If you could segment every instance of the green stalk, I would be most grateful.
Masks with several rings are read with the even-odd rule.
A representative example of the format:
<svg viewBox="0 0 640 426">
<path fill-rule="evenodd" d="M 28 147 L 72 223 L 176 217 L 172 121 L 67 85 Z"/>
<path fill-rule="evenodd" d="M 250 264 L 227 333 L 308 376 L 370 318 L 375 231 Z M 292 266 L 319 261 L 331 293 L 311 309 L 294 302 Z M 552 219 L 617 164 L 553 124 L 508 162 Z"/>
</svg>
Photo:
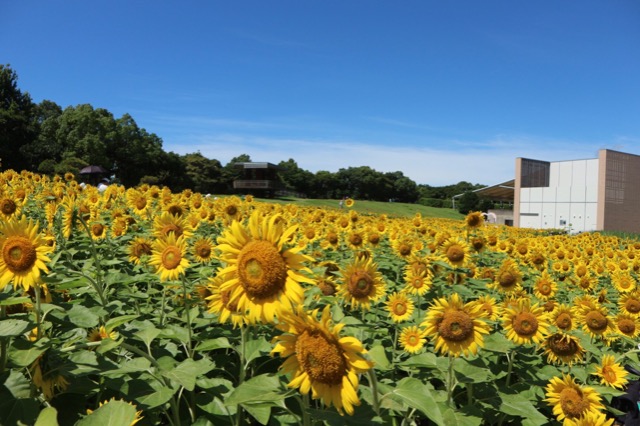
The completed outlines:
<svg viewBox="0 0 640 426">
<path fill-rule="evenodd" d="M 450 353 L 449 356 L 448 376 L 447 385 L 447 404 L 453 407 L 453 393 L 455 386 L 454 379 L 455 381 L 454 368 L 454 362 L 455 358 Z"/>
<path fill-rule="evenodd" d="M 302 396 L 302 402 L 303 400 L 302 409 L 302 414 L 303 426 L 309 426 L 311 425 L 311 421 L 309 413 L 309 409 L 310 403 L 309 398 L 309 394 L 307 393 Z"/>
<path fill-rule="evenodd" d="M 36 326 L 36 341 L 40 340 L 42 335 L 41 316 L 41 303 L 40 286 L 37 282 L 34 286 L 36 302 L 35 308 Z"/>
<path fill-rule="evenodd" d="M 97 293 L 101 301 L 102 306 L 106 308 L 107 302 L 104 293 L 104 284 L 102 280 L 102 270 L 95 242 L 92 237 L 92 233 L 87 224 L 80 214 L 78 214 L 78 218 L 83 227 L 87 233 L 89 237 L 90 245 L 95 266 L 96 266 L 96 281 L 90 281 L 95 284 L 93 286 Z"/>
<path fill-rule="evenodd" d="M 248 325 L 243 325 L 245 326 L 241 326 L 241 341 L 239 354 L 240 358 L 240 362 L 239 365 L 240 369 L 238 377 L 238 387 L 244 382 L 246 375 L 246 370 L 247 366 L 245 365 L 246 359 L 246 342 L 248 330 Z M 238 405 L 237 412 L 236 421 L 236 425 L 239 426 L 243 423 L 244 415 L 244 411 L 240 405 Z"/>
<path fill-rule="evenodd" d="M 193 358 L 192 339 L 193 334 L 190 315 L 190 307 L 188 302 L 187 293 L 187 289 L 186 278 L 183 274 L 182 278 L 183 298 L 187 325 L 188 335 L 187 350 L 189 358 Z"/>
<path fill-rule="evenodd" d="M 506 380 L 506 386 L 509 387 L 511 383 L 511 379 L 513 367 L 513 364 L 515 356 L 515 352 L 510 352 L 512 353 L 507 353 L 508 363 L 507 375 Z"/>
<path fill-rule="evenodd" d="M 371 387 L 372 397 L 373 401 L 373 408 L 378 417 L 380 414 L 380 404 L 378 394 L 377 382 L 377 378 L 374 370 L 372 368 L 367 371 L 369 380 Z"/>
<path fill-rule="evenodd" d="M 474 400 L 473 395 L 473 383 L 468 383 L 466 387 L 467 393 L 467 404 L 470 406 L 472 406 Z"/>
<path fill-rule="evenodd" d="M 9 337 L 2 337 L 0 340 L 0 375 L 5 371 L 6 366 L 8 354 L 8 349 Z M 0 320 L 6 319 L 6 306 L 2 305 L 0 308 Z"/>
<path fill-rule="evenodd" d="M 159 323 L 160 327 L 164 326 L 165 311 L 166 291 L 166 286 L 163 285 L 162 295 L 161 304 L 161 309 Z"/>
</svg>

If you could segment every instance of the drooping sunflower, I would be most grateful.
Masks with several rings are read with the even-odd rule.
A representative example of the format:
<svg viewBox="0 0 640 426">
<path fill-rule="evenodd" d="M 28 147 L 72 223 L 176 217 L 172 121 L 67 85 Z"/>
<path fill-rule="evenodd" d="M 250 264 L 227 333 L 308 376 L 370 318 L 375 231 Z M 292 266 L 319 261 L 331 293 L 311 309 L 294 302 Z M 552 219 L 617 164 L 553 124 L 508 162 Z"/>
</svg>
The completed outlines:
<svg viewBox="0 0 640 426">
<path fill-rule="evenodd" d="M 442 260 L 454 268 L 463 267 L 468 263 L 470 255 L 470 248 L 468 243 L 464 239 L 457 237 L 449 237 L 444 243 L 441 248 L 442 256 Z"/>
<path fill-rule="evenodd" d="M 547 355 L 547 359 L 548 363 L 563 363 L 567 365 L 582 361 L 585 352 L 580 343 L 579 339 L 572 335 L 564 333 L 555 333 L 546 337 L 544 344 L 544 354 Z"/>
<path fill-rule="evenodd" d="M 401 293 L 395 292 L 389 296 L 385 306 L 393 322 L 398 323 L 408 320 L 414 312 L 414 304 L 412 300 L 408 298 L 406 293 L 400 292 Z"/>
<path fill-rule="evenodd" d="M 482 212 L 480 211 L 475 211 L 467 214 L 465 218 L 465 223 L 468 228 L 477 228 L 481 227 L 484 223 L 484 216 Z"/>
<path fill-rule="evenodd" d="M 46 400 L 51 400 L 58 391 L 65 391 L 69 384 L 67 379 L 62 372 L 60 368 L 61 360 L 50 350 L 48 350 L 41 355 L 31 364 L 30 369 L 33 384 L 40 389 L 43 395 Z"/>
<path fill-rule="evenodd" d="M 407 353 L 414 354 L 420 351 L 424 345 L 426 340 L 424 331 L 420 330 L 417 326 L 409 326 L 402 329 L 400 333 L 399 340 L 400 347 Z"/>
<path fill-rule="evenodd" d="M 629 373 L 618 363 L 616 363 L 614 355 L 604 355 L 600 365 L 596 366 L 596 370 L 593 374 L 601 378 L 601 384 L 618 389 L 622 389 L 627 385 L 628 381 L 627 377 Z"/>
<path fill-rule="evenodd" d="M 184 274 L 189 265 L 189 262 L 185 255 L 186 249 L 186 244 L 183 237 L 176 238 L 175 234 L 169 233 L 166 238 L 160 238 L 155 240 L 152 247 L 152 253 L 149 260 L 149 264 L 155 267 L 161 281 L 176 280 Z"/>
<path fill-rule="evenodd" d="M 214 243 L 210 238 L 206 237 L 200 237 L 193 243 L 192 250 L 193 255 L 197 262 L 202 264 L 206 264 L 210 262 L 213 258 L 214 248 Z"/>
<path fill-rule="evenodd" d="M 471 302 L 464 304 L 457 293 L 453 293 L 450 297 L 437 299 L 427 312 L 426 318 L 422 324 L 425 329 L 425 335 L 435 341 L 435 349 L 441 353 L 455 356 L 476 354 L 479 347 L 483 347 L 484 341 L 483 335 L 489 333 L 490 329 L 488 323 L 484 321 L 485 316 L 484 312 L 477 303 Z"/>
<path fill-rule="evenodd" d="M 332 324 L 330 307 L 326 306 L 322 312 L 321 319 L 317 320 L 318 310 L 306 314 L 299 306 L 296 315 L 287 312 L 283 316 L 284 321 L 277 326 L 285 333 L 274 338 L 275 346 L 271 353 L 286 359 L 280 369 L 287 374 L 292 373 L 292 379 L 287 386 L 291 388 L 298 388 L 302 394 L 308 394 L 311 390 L 313 399 L 321 399 L 326 406 L 335 406 L 339 413 L 345 412 L 351 416 L 354 412 L 354 406 L 361 404 L 357 394 L 359 382 L 358 375 L 366 372 L 373 367 L 373 363 L 364 358 L 366 351 L 359 340 L 352 336 L 343 337 L 339 335 L 344 324 Z"/>
<path fill-rule="evenodd" d="M 143 237 L 137 237 L 129 243 L 129 261 L 137 265 L 140 264 L 142 257 L 151 255 L 152 251 L 152 247 L 153 243 L 150 239 Z"/>
<path fill-rule="evenodd" d="M 546 397 L 545 401 L 551 406 L 558 421 L 563 421 L 564 419 L 575 420 L 585 416 L 591 413 L 597 413 L 604 408 L 601 402 L 601 395 L 591 387 L 579 385 L 572 376 L 563 374 L 563 378 L 557 377 L 552 378 L 545 389 L 546 393 Z"/>
<path fill-rule="evenodd" d="M 531 300 L 528 298 L 520 298 L 517 305 L 505 309 L 502 318 L 502 322 L 507 338 L 517 344 L 527 344 L 532 343 L 539 344 L 547 333 L 549 325 L 546 314 L 543 307 L 536 304 L 531 305 Z"/>
<path fill-rule="evenodd" d="M 8 283 L 13 282 L 14 286 L 22 285 L 25 291 L 41 282 L 41 272 L 49 272 L 46 263 L 51 260 L 46 256 L 53 250 L 44 234 L 39 233 L 38 224 L 27 219 L 24 215 L 20 220 L 14 220 L 0 223 L 0 289 L 4 288 Z"/>
<path fill-rule="evenodd" d="M 250 322 L 272 322 L 280 310 L 292 310 L 295 305 L 302 303 L 304 291 L 300 283 L 314 284 L 313 279 L 302 274 L 303 271 L 312 272 L 303 264 L 314 260 L 301 252 L 303 248 L 299 246 L 288 248 L 287 245 L 297 230 L 297 226 L 286 227 L 282 216 L 275 214 L 262 218 L 259 211 L 253 211 L 245 228 L 240 222 L 234 221 L 218 239 L 216 249 L 220 251 L 219 259 L 227 265 L 218 273 L 225 275 L 226 279 L 220 290 L 230 292 L 230 301 L 237 304 L 239 310 L 247 315 Z"/>
<path fill-rule="evenodd" d="M 380 300 L 385 294 L 385 282 L 383 276 L 378 270 L 377 265 L 371 257 L 358 255 L 354 261 L 341 271 L 342 280 L 342 284 L 339 291 L 339 295 L 355 308 L 369 309 L 372 302 Z"/>
</svg>

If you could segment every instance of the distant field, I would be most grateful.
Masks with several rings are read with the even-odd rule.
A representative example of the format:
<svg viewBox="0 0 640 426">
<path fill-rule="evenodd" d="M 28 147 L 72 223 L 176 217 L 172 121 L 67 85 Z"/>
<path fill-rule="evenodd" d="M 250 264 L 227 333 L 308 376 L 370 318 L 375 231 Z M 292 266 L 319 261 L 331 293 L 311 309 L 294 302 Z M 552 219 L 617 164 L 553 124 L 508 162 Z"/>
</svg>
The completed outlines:
<svg viewBox="0 0 640 426">
<path fill-rule="evenodd" d="M 417 204 L 390 202 L 385 202 L 365 201 L 355 200 L 355 204 L 351 209 L 361 213 L 384 214 L 395 217 L 410 217 L 418 213 L 425 217 L 430 217 L 456 219 L 461 219 L 465 217 L 455 210 L 446 208 L 437 208 L 424 206 Z M 290 203 L 307 206 L 339 209 L 339 200 L 333 199 L 309 199 L 290 197 L 285 197 L 274 199 L 256 199 L 263 202 Z"/>
</svg>

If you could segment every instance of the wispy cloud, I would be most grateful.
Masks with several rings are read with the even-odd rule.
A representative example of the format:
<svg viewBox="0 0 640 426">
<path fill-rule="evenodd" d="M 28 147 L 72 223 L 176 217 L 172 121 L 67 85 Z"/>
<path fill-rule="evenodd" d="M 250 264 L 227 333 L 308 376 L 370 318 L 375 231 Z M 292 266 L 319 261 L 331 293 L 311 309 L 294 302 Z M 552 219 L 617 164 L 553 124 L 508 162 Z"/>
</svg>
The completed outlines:
<svg viewBox="0 0 640 426">
<path fill-rule="evenodd" d="M 443 140 L 440 144 L 420 147 L 391 145 L 384 146 L 355 141 L 292 139 L 282 138 L 258 137 L 229 133 L 221 133 L 214 135 L 200 136 L 186 145 L 170 145 L 166 148 L 182 154 L 199 150 L 205 157 L 218 159 L 224 164 L 240 154 L 249 154 L 254 161 L 265 161 L 274 163 L 293 158 L 301 168 L 314 172 L 321 170 L 335 172 L 342 168 L 368 166 L 381 172 L 401 171 L 416 182 L 437 186 L 452 184 L 462 181 L 485 184 L 494 184 L 514 178 L 515 158 L 522 157 L 553 161 L 596 157 L 598 149 L 605 146 L 589 145 L 558 141 L 545 141 L 536 143 L 529 138 L 515 138 L 511 140 L 504 136 L 488 141 L 481 141 L 473 145 L 470 141 L 465 149 L 459 149 L 459 145 Z"/>
</svg>

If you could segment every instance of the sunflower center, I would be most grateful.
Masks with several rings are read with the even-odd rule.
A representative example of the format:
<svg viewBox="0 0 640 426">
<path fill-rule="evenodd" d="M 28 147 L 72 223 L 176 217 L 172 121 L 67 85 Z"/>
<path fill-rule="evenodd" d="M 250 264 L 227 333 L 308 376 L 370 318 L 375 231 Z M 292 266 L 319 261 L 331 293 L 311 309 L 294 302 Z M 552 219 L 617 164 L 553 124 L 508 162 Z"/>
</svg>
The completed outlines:
<svg viewBox="0 0 640 426">
<path fill-rule="evenodd" d="M 522 312 L 517 315 L 513 320 L 512 325 L 514 330 L 518 335 L 523 336 L 531 336 L 535 334 L 538 329 L 538 321 L 535 315 L 529 312 Z"/>
<path fill-rule="evenodd" d="M 261 240 L 255 240 L 246 244 L 238 255 L 238 273 L 240 281 L 247 294 L 252 298 L 265 298 L 275 295 L 283 289 L 286 281 L 287 273 L 287 265 L 281 254 L 273 244 L 267 241 Z"/>
<path fill-rule="evenodd" d="M 549 343 L 549 347 L 554 354 L 564 357 L 568 357 L 574 355 L 578 352 L 579 347 L 575 341 L 569 338 L 565 338 L 561 335 L 555 335 L 550 338 Z"/>
<path fill-rule="evenodd" d="M 102 235 L 104 230 L 104 226 L 101 224 L 93 224 L 91 228 L 92 234 L 95 236 L 100 236 Z"/>
<path fill-rule="evenodd" d="M 136 257 L 140 257 L 144 255 L 148 255 L 151 254 L 152 250 L 151 251 L 151 246 L 147 243 L 142 242 L 135 245 L 133 251 Z"/>
<path fill-rule="evenodd" d="M 564 330 L 569 329 L 572 327 L 572 320 L 571 315 L 565 312 L 564 312 L 557 316 L 557 317 L 555 322 L 557 327 Z"/>
<path fill-rule="evenodd" d="M 583 397 L 582 393 L 573 388 L 567 387 L 561 391 L 559 399 L 563 411 L 566 417 L 571 419 L 578 418 L 589 409 L 589 401 Z"/>
<path fill-rule="evenodd" d="M 174 204 L 169 207 L 168 210 L 169 213 L 174 216 L 182 216 L 183 214 L 183 210 L 181 206 L 177 205 Z"/>
<path fill-rule="evenodd" d="M 438 326 L 438 332 L 445 340 L 457 342 L 462 342 L 473 336 L 474 330 L 474 326 L 473 321 L 467 313 L 462 311 L 451 311 L 445 313 L 444 317 Z"/>
<path fill-rule="evenodd" d="M 542 282 L 538 284 L 538 289 L 539 293 L 545 296 L 547 296 L 551 294 L 552 289 L 551 285 L 547 282 Z"/>
<path fill-rule="evenodd" d="M 629 299 L 625 304 L 625 306 L 626 310 L 630 313 L 635 314 L 640 312 L 640 301 L 635 299 Z"/>
<path fill-rule="evenodd" d="M 392 309 L 393 313 L 398 316 L 401 316 L 407 313 L 407 306 L 405 302 L 401 301 L 396 301 L 393 306 Z"/>
<path fill-rule="evenodd" d="M 606 382 L 610 383 L 614 383 L 617 381 L 617 377 L 616 373 L 611 367 L 607 366 L 604 366 L 602 370 L 602 375 Z"/>
<path fill-rule="evenodd" d="M 31 269 L 37 260 L 37 253 L 36 248 L 29 239 L 21 236 L 9 236 L 4 244 L 2 252 L 3 258 L 9 270 L 14 273 L 19 273 L 27 271 Z"/>
<path fill-rule="evenodd" d="M 534 254 L 531 259 L 533 264 L 538 265 L 540 265 L 544 263 L 545 259 L 541 254 Z"/>
<path fill-rule="evenodd" d="M 374 245 L 378 244 L 380 242 L 380 238 L 379 234 L 375 233 L 374 234 L 370 234 L 368 238 L 369 243 L 370 243 Z"/>
<path fill-rule="evenodd" d="M 183 232 L 181 227 L 175 224 L 168 224 L 163 227 L 161 231 L 162 235 L 166 236 L 170 235 L 168 234 L 173 232 L 176 237 L 177 238 L 181 236 L 182 236 Z"/>
<path fill-rule="evenodd" d="M 363 241 L 361 235 L 357 234 L 352 234 L 349 238 L 350 243 L 355 246 L 359 246 L 361 245 Z"/>
<path fill-rule="evenodd" d="M 402 244 L 401 246 L 400 244 L 399 250 L 398 250 L 401 256 L 408 256 L 411 252 L 411 246 L 410 246 L 407 244 Z"/>
<path fill-rule="evenodd" d="M 635 322 L 629 319 L 625 318 L 624 318 L 618 321 L 618 327 L 620 331 L 626 335 L 632 335 L 635 333 L 636 325 L 635 327 Z"/>
<path fill-rule="evenodd" d="M 348 287 L 349 292 L 353 297 L 358 298 L 364 298 L 372 294 L 374 290 L 374 283 L 372 278 L 367 271 L 358 270 L 354 272 L 351 276 L 349 280 Z"/>
<path fill-rule="evenodd" d="M 513 273 L 509 271 L 506 271 L 501 274 L 499 278 L 499 284 L 504 288 L 508 288 L 516 284 L 517 280 L 517 279 Z"/>
<path fill-rule="evenodd" d="M 424 285 L 424 279 L 420 277 L 419 277 L 412 279 L 412 286 L 417 289 L 419 289 L 423 287 Z"/>
<path fill-rule="evenodd" d="M 141 197 L 137 199 L 135 203 L 135 206 L 137 210 L 142 210 L 146 207 L 147 203 L 147 202 L 146 198 Z"/>
<path fill-rule="evenodd" d="M 172 270 L 179 266 L 183 257 L 179 248 L 174 246 L 167 246 L 162 253 L 162 265 L 165 269 Z"/>
<path fill-rule="evenodd" d="M 309 376 L 312 382 L 317 382 L 328 385 L 340 385 L 347 372 L 347 366 L 343 351 L 338 342 L 333 339 L 329 339 L 319 330 L 305 330 L 298 338 L 296 342 L 296 356 L 301 367 Z"/>
<path fill-rule="evenodd" d="M 0 209 L 4 215 L 11 215 L 16 211 L 17 207 L 16 203 L 13 200 L 6 198 L 0 201 Z"/>
<path fill-rule="evenodd" d="M 197 252 L 200 258 L 208 258 L 211 254 L 211 247 L 207 245 L 202 245 L 198 247 L 197 248 Z"/>
<path fill-rule="evenodd" d="M 225 210 L 226 214 L 230 216 L 234 216 L 237 214 L 238 210 L 236 206 L 232 205 L 228 206 L 227 206 Z"/>
<path fill-rule="evenodd" d="M 452 262 L 461 262 L 464 258 L 465 254 L 463 249 L 459 246 L 457 245 L 453 245 L 447 249 L 446 253 L 446 257 Z"/>
<path fill-rule="evenodd" d="M 592 311 L 587 314 L 585 318 L 587 327 L 593 331 L 602 331 L 606 329 L 608 324 L 608 321 L 605 315 L 600 312 L 596 311 Z"/>
</svg>

